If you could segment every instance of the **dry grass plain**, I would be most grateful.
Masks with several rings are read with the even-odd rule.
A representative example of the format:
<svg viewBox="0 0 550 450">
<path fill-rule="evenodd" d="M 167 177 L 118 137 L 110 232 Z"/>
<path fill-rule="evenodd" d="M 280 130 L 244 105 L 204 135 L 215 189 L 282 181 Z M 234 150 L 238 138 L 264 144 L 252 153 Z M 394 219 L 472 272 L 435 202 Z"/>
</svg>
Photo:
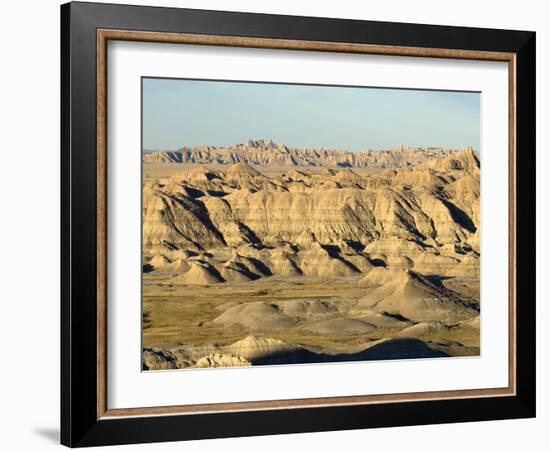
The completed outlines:
<svg viewBox="0 0 550 450">
<path fill-rule="evenodd" d="M 233 303 L 280 302 L 296 300 L 335 301 L 344 304 L 343 313 L 334 315 L 346 317 L 349 310 L 363 294 L 364 289 L 355 285 L 360 277 L 352 277 L 341 279 L 264 279 L 242 284 L 223 284 L 211 286 L 182 286 L 166 284 L 169 280 L 169 276 L 145 276 L 143 292 L 143 347 L 164 347 L 169 348 L 188 345 L 227 345 L 244 338 L 250 334 L 250 330 L 238 325 L 226 326 L 213 323 L 215 319 Z M 345 335 L 337 332 L 320 335 L 306 332 L 300 327 L 305 323 L 299 321 L 295 326 L 285 330 L 256 330 L 253 335 L 263 337 L 272 338 L 299 345 L 319 347 L 333 351 L 347 351 L 380 339 L 389 338 L 403 330 L 404 326 L 378 328 L 369 333 Z M 461 343 L 469 349 L 449 348 L 455 354 L 467 353 L 471 355 L 478 355 L 479 341 L 479 329 L 458 326 L 428 334 L 432 346 L 439 348 L 437 342 L 450 341 Z M 471 280 L 461 280 L 466 284 L 476 284 Z"/>
</svg>

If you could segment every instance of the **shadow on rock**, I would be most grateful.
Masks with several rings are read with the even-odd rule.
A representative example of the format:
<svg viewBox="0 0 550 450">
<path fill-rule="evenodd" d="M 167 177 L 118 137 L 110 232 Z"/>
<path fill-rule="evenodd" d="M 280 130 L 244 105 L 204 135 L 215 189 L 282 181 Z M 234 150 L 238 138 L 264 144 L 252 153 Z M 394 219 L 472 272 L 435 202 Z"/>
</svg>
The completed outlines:
<svg viewBox="0 0 550 450">
<path fill-rule="evenodd" d="M 422 341 L 417 339 L 404 338 L 402 339 L 392 339 L 376 344 L 369 348 L 356 353 L 329 354 L 316 353 L 305 349 L 295 349 L 260 357 L 251 360 L 253 365 L 288 364 L 301 364 L 327 362 L 350 362 L 380 360 L 387 360 L 410 359 L 444 357 L 449 356 L 445 353 L 431 348 Z"/>
</svg>

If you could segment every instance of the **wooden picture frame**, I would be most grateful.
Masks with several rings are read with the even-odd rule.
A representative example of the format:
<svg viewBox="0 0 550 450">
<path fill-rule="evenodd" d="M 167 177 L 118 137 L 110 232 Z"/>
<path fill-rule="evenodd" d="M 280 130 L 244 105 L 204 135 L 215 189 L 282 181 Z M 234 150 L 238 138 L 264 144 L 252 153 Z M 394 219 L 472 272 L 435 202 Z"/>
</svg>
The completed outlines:
<svg viewBox="0 0 550 450">
<path fill-rule="evenodd" d="M 68 447 L 321 431 L 423 424 L 535 417 L 535 33 L 530 32 L 240 13 L 72 2 L 61 7 L 61 143 L 62 260 L 61 301 L 61 442 Z M 505 61 L 509 68 L 509 193 L 509 242 L 509 288 L 509 385 L 505 388 L 269 401 L 124 409 L 110 409 L 107 404 L 106 320 L 107 228 L 106 222 L 107 138 L 106 98 L 107 94 L 107 44 L 108 40 L 117 40 L 353 53 Z"/>
</svg>

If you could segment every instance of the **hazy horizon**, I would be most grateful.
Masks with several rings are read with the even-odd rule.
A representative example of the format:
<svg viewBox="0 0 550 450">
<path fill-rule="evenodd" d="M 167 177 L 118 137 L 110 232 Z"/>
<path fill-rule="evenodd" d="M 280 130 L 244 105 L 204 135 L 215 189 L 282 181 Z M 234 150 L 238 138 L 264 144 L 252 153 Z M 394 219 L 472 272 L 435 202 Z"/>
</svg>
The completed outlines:
<svg viewBox="0 0 550 450">
<path fill-rule="evenodd" d="M 295 148 L 325 148 L 355 151 L 392 149 L 402 145 L 421 148 L 432 147 L 456 149 L 470 146 L 479 152 L 480 144 L 480 93 L 379 88 L 199 80 L 143 78 L 142 83 L 143 151 L 169 150 L 202 145 L 223 147 L 241 144 L 249 140 L 269 140 Z"/>
<path fill-rule="evenodd" d="M 204 146 L 220 148 L 220 149 L 234 147 L 245 143 L 250 140 L 255 141 L 269 141 L 269 138 L 251 138 L 240 142 L 230 143 L 223 145 L 204 144 L 188 145 L 183 144 L 173 148 L 144 148 L 141 150 L 145 153 L 150 153 L 160 151 L 177 151 L 186 148 L 192 148 Z M 329 150 L 340 151 L 347 151 L 353 153 L 358 153 L 370 151 L 386 151 L 397 150 L 401 144 L 392 148 L 370 148 L 368 147 L 355 150 L 351 150 L 341 147 L 329 147 L 325 146 L 311 147 L 290 146 L 283 142 L 277 142 L 271 139 L 276 145 L 285 145 L 289 148 L 297 148 L 295 149 L 305 148 Z M 422 147 L 410 146 L 403 144 L 405 147 L 424 150 L 428 149 L 461 150 L 470 147 L 476 152 L 480 151 L 473 146 L 456 147 L 430 146 Z"/>
</svg>

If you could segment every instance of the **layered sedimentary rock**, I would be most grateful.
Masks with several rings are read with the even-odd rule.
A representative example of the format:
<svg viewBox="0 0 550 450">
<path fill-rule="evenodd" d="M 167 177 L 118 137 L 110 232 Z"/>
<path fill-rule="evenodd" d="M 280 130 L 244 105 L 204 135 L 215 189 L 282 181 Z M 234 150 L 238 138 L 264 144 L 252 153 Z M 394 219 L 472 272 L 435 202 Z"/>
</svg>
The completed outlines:
<svg viewBox="0 0 550 450">
<path fill-rule="evenodd" d="M 302 167 L 273 175 L 261 173 L 261 169 L 241 162 L 222 170 L 199 167 L 168 179 L 147 181 L 144 187 L 143 214 L 143 241 L 145 261 L 153 270 L 183 272 L 174 281 L 178 283 L 203 284 L 228 281 L 243 282 L 270 275 L 338 277 L 368 272 L 375 265 L 414 270 L 420 273 L 472 277 L 479 277 L 479 157 L 470 148 L 429 160 L 412 168 L 398 168 L 363 176 L 350 169 L 327 169 L 312 171 Z M 199 259 L 190 265 L 190 258 Z"/>
<path fill-rule="evenodd" d="M 409 167 L 434 158 L 438 158 L 450 154 L 449 150 L 437 148 L 425 148 L 421 149 L 402 146 L 396 149 L 388 150 L 368 150 L 356 152 L 334 149 L 312 148 L 292 148 L 282 144 L 277 144 L 270 140 L 249 140 L 245 143 L 227 147 L 199 146 L 190 148 L 186 147 L 173 151 L 156 151 L 146 152 L 143 158 L 145 162 L 156 163 L 176 163 L 217 164 L 230 165 L 238 163 L 245 163 L 263 166 L 284 166 L 329 167 L 335 166 L 344 167 L 374 167 L 379 168 L 402 167 Z"/>
</svg>

